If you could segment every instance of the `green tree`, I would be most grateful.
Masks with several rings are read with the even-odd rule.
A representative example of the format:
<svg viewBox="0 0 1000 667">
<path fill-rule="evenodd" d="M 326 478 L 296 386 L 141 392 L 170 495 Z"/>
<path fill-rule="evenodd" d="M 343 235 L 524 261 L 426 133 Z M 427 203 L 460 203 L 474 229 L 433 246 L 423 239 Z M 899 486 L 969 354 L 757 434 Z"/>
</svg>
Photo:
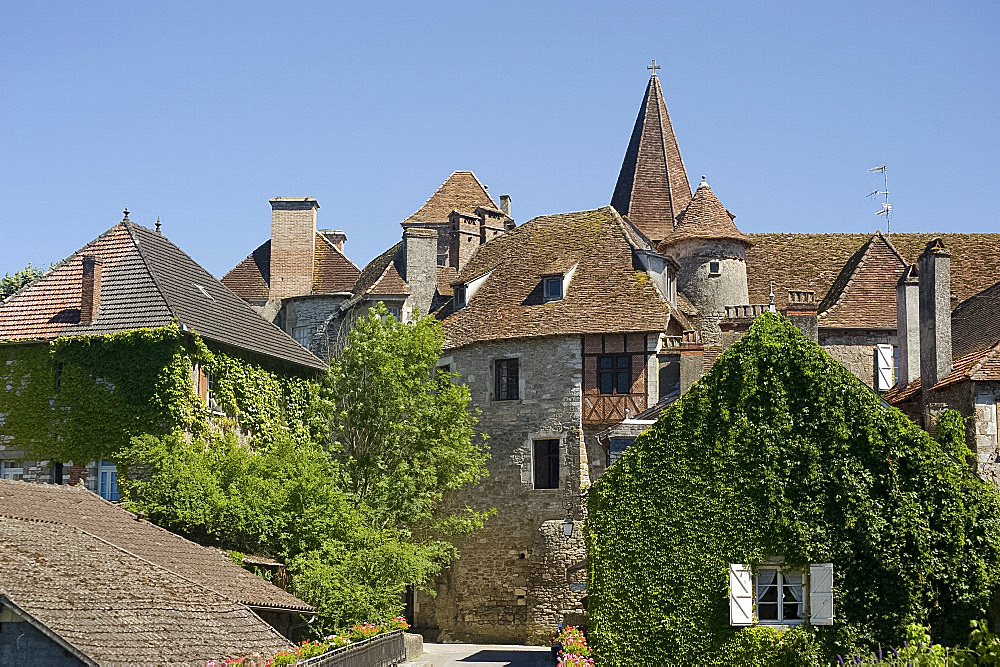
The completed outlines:
<svg viewBox="0 0 1000 667">
<path fill-rule="evenodd" d="M 29 284 L 44 274 L 44 270 L 33 266 L 30 262 L 26 267 L 16 272 L 12 275 L 7 272 L 0 280 L 0 300 L 3 300 L 23 287 Z"/>
</svg>

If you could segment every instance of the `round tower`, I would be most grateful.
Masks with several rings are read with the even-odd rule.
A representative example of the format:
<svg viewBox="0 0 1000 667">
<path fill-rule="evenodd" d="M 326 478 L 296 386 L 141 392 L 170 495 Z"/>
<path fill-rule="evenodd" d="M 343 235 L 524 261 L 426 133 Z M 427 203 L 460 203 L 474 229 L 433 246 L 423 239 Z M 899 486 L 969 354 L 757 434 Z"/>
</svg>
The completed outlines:
<svg viewBox="0 0 1000 667">
<path fill-rule="evenodd" d="M 677 218 L 672 230 L 659 244 L 658 251 L 672 257 L 680 267 L 677 277 L 678 289 L 698 311 L 698 328 L 707 347 L 722 348 L 720 323 L 725 317 L 725 306 L 745 305 L 749 302 L 746 263 L 746 250 L 751 244 L 748 238 L 742 234 L 733 222 L 734 216 L 720 203 L 707 183 L 706 177 L 702 175 L 702 180 L 690 202 Z"/>
</svg>

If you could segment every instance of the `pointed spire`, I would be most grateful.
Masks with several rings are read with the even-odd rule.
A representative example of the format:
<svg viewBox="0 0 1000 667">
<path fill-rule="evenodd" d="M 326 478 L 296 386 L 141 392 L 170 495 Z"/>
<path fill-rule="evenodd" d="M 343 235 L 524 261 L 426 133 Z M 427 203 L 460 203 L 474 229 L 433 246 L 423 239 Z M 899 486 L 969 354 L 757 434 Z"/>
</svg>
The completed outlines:
<svg viewBox="0 0 1000 667">
<path fill-rule="evenodd" d="M 708 184 L 706 177 L 702 175 L 702 179 L 693 197 L 677 218 L 676 223 L 661 241 L 660 246 L 668 246 L 679 241 L 695 238 L 710 239 L 727 239 L 739 241 L 748 246 L 751 244 L 748 238 L 740 232 L 734 222 L 734 217 L 718 199 Z"/>
<path fill-rule="evenodd" d="M 672 230 L 675 220 L 691 199 L 691 189 L 667 110 L 659 80 L 653 69 L 624 159 L 611 203 L 614 207 L 648 237 L 655 241 L 665 238 Z"/>
</svg>

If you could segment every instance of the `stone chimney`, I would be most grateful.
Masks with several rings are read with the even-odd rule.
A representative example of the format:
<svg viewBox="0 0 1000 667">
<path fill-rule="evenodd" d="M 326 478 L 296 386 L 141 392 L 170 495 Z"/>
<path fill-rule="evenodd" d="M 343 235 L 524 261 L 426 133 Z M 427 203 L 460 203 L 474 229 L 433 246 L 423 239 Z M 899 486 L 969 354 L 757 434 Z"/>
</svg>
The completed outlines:
<svg viewBox="0 0 1000 667">
<path fill-rule="evenodd" d="M 490 208 L 478 207 L 475 212 L 479 219 L 480 225 L 480 243 L 485 243 L 491 240 L 505 231 L 505 214 L 495 209 Z"/>
<path fill-rule="evenodd" d="M 704 346 L 699 335 L 696 331 L 691 330 L 683 333 L 680 345 L 680 390 L 682 394 L 691 386 L 701 378 L 704 373 Z"/>
<path fill-rule="evenodd" d="M 815 292 L 811 290 L 788 290 L 788 303 L 785 314 L 791 323 L 802 331 L 805 336 L 814 342 L 818 342 L 818 307 L 815 301 Z"/>
<path fill-rule="evenodd" d="M 402 276 L 410 288 L 409 306 L 421 314 L 428 314 L 437 286 L 437 260 L 438 232 L 433 229 L 412 227 L 404 230 L 402 246 L 403 263 Z"/>
<path fill-rule="evenodd" d="M 93 254 L 83 255 L 82 262 L 82 290 L 80 310 L 80 324 L 90 324 L 96 316 L 99 309 L 102 277 L 102 261 Z"/>
<path fill-rule="evenodd" d="M 904 388 L 921 376 L 919 298 L 920 288 L 918 276 L 918 268 L 915 264 L 907 267 L 897 284 L 896 290 L 897 314 L 898 386 Z"/>
<path fill-rule="evenodd" d="M 281 298 L 306 295 L 312 293 L 317 210 L 319 205 L 316 199 L 309 197 L 277 197 L 269 200 L 272 208 L 272 224 L 270 270 L 270 298 Z"/>
<path fill-rule="evenodd" d="M 345 248 L 346 240 L 346 235 L 344 231 L 340 230 L 321 230 L 320 233 L 331 243 L 343 253 Z"/>
<path fill-rule="evenodd" d="M 508 194 L 502 194 L 499 196 L 500 204 L 500 209 L 506 216 L 511 217 L 511 196 Z"/>
<path fill-rule="evenodd" d="M 481 221 L 478 217 L 461 213 L 454 209 L 449 215 L 449 223 L 448 232 L 450 236 L 449 257 L 449 265 L 460 271 L 478 247 L 481 241 Z"/>
<path fill-rule="evenodd" d="M 930 241 L 919 259 L 918 269 L 919 289 L 919 318 L 920 374 L 923 390 L 930 389 L 952 370 L 951 319 L 950 254 L 944 247 L 941 238 Z"/>
</svg>

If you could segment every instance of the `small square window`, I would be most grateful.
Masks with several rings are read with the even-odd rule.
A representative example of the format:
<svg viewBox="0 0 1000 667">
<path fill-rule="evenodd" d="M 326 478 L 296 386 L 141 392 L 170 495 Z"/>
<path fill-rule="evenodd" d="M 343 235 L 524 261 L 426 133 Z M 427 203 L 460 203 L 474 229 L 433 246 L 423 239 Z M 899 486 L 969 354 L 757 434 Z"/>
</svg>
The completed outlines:
<svg viewBox="0 0 1000 667">
<path fill-rule="evenodd" d="M 709 261 L 709 276 L 717 276 L 721 275 L 721 261 Z"/>
<path fill-rule="evenodd" d="M 561 300 L 563 297 L 563 279 L 562 275 L 557 276 L 545 277 L 543 280 L 544 301 L 548 301 Z"/>
<path fill-rule="evenodd" d="M 293 336 L 294 340 L 304 347 L 308 347 L 310 336 L 310 332 L 308 326 L 296 326 L 293 330 Z"/>
<path fill-rule="evenodd" d="M 605 355 L 598 357 L 598 385 L 601 394 L 631 394 L 632 380 L 631 355 Z"/>
<path fill-rule="evenodd" d="M 499 359 L 494 362 L 495 380 L 495 384 L 494 401 L 516 400 L 519 398 L 519 360 L 515 358 L 513 359 Z"/>
<path fill-rule="evenodd" d="M 534 488 L 538 489 L 559 489 L 559 439 L 544 439 L 533 441 Z"/>
</svg>

